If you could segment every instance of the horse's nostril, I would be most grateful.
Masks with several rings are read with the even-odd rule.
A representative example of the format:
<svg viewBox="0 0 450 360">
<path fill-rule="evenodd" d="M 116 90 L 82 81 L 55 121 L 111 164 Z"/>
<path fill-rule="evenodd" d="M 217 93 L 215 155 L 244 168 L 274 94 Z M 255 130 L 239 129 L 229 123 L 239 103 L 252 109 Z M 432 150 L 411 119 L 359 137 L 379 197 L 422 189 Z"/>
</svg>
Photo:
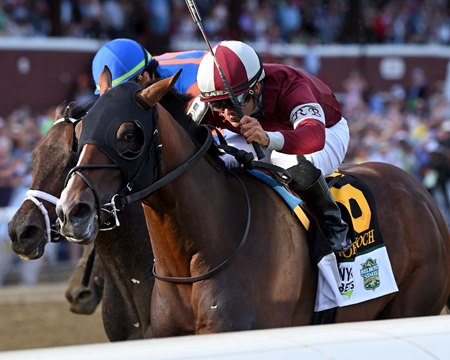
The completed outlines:
<svg viewBox="0 0 450 360">
<path fill-rule="evenodd" d="M 77 220 L 86 218 L 90 215 L 91 211 L 91 209 L 89 205 L 81 203 L 74 206 L 72 208 L 70 212 L 70 216 L 71 220 Z"/>
<path fill-rule="evenodd" d="M 41 235 L 41 231 L 40 228 L 34 225 L 29 225 L 24 228 L 24 230 L 20 233 L 19 237 L 22 239 L 32 239 Z"/>
<path fill-rule="evenodd" d="M 80 301 L 86 301 L 91 298 L 92 298 L 93 294 L 92 290 L 86 289 L 82 291 L 80 291 L 77 295 L 77 299 Z"/>
</svg>

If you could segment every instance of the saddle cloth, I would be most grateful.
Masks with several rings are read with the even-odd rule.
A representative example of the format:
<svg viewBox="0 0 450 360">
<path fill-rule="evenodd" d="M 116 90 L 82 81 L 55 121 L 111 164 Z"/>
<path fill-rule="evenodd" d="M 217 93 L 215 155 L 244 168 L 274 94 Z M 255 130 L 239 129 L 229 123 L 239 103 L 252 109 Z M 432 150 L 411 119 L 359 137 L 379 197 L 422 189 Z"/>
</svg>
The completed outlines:
<svg viewBox="0 0 450 360">
<path fill-rule="evenodd" d="M 310 244 L 312 255 L 318 267 L 318 283 L 316 295 L 315 311 L 319 312 L 337 307 L 352 305 L 386 295 L 398 291 L 386 247 L 379 229 L 375 204 L 373 196 L 368 188 L 361 181 L 350 175 L 337 172 L 327 178 L 331 193 L 341 209 L 343 219 L 349 225 L 349 229 L 352 240 L 352 247 L 345 252 L 335 254 L 325 239 L 318 222 L 314 217 L 306 212 L 301 205 L 302 201 L 269 176 L 259 170 L 249 170 L 251 174 L 271 186 L 282 198 L 308 231 L 310 238 Z"/>
</svg>

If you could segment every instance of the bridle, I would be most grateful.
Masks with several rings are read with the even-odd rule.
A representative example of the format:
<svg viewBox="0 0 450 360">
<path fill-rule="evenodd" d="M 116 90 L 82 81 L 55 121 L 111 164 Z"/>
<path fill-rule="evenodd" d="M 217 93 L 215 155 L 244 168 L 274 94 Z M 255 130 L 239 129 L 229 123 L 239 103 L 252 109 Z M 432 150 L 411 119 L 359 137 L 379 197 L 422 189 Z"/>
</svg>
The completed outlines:
<svg viewBox="0 0 450 360">
<path fill-rule="evenodd" d="M 53 242 L 54 243 L 61 241 L 60 226 L 58 219 L 53 223 L 51 223 L 50 217 L 47 209 L 42 201 L 46 201 L 55 206 L 60 198 L 40 190 L 28 189 L 25 195 L 23 202 L 28 200 L 32 202 L 36 205 L 43 215 L 46 228 L 46 239 L 47 243 Z M 71 168 L 76 165 L 78 143 L 76 138 L 75 127 L 83 119 L 81 118 L 76 119 L 68 116 L 65 116 L 55 121 L 52 126 L 62 122 L 73 125 L 72 138 L 71 160 L 67 166 Z M 115 226 L 109 226 L 109 222 L 106 222 L 107 227 L 102 227 L 99 231 L 107 231 L 112 229 L 119 225 L 117 220 Z M 107 209 L 101 209 L 109 213 L 111 212 Z"/>
<path fill-rule="evenodd" d="M 114 194 L 109 203 L 101 204 L 95 187 L 88 178 L 82 171 L 88 169 L 114 169 L 121 170 L 117 164 L 95 164 L 79 165 L 72 168 L 68 174 L 65 183 L 65 187 L 73 175 L 78 175 L 92 192 L 95 199 L 99 225 L 102 225 L 101 220 L 101 211 L 105 211 L 111 215 L 114 219 L 114 227 L 120 226 L 118 215 L 123 208 L 127 205 L 145 198 L 149 196 L 162 187 L 174 180 L 193 167 L 197 162 L 203 158 L 208 151 L 213 141 L 212 132 L 204 125 L 199 125 L 206 130 L 207 136 L 204 142 L 194 154 L 184 162 L 169 173 L 155 181 L 148 179 L 151 183 L 138 191 L 132 193 L 133 185 L 145 166 L 150 166 L 143 162 L 134 179 L 128 182 L 118 193 Z M 152 134 L 151 146 L 148 150 L 153 154 L 152 158 L 156 165 L 155 174 L 159 177 L 161 165 L 161 155 L 162 145 L 159 140 L 159 133 L 156 124 L 157 118 L 156 113 L 154 117 L 155 124 L 155 128 Z"/>
<path fill-rule="evenodd" d="M 53 195 L 43 191 L 39 190 L 29 189 L 25 195 L 24 202 L 27 200 L 32 201 L 38 208 L 41 212 L 44 218 L 46 229 L 47 243 L 52 242 L 59 242 L 61 239 L 61 235 L 59 231 L 59 222 L 56 220 L 52 225 L 51 223 L 48 211 L 45 206 L 40 200 L 46 201 L 56 206 L 56 204 L 59 198 Z M 65 116 L 59 119 L 54 122 L 53 126 L 59 123 L 64 122 L 69 124 L 73 124 L 73 135 L 72 148 L 71 161 L 69 166 L 76 164 L 76 150 L 75 150 L 77 146 L 76 142 L 75 129 L 76 124 L 82 119 L 77 119 Z"/>
<path fill-rule="evenodd" d="M 24 201 L 29 200 L 33 202 L 38 208 L 41 212 L 44 217 L 45 222 L 47 239 L 47 243 L 52 242 L 60 242 L 61 238 L 58 227 L 58 221 L 50 225 L 50 219 L 47 210 L 43 204 L 39 199 L 41 199 L 51 203 L 51 204 L 56 205 L 58 198 L 52 195 L 42 191 L 29 189 L 26 193 Z"/>
<path fill-rule="evenodd" d="M 113 195 L 109 203 L 100 205 L 99 197 L 94 186 L 88 178 L 81 172 L 86 169 L 106 169 L 108 168 L 121 170 L 117 164 L 97 164 L 79 165 L 71 169 L 66 180 L 66 185 L 72 175 L 78 175 L 84 181 L 86 185 L 94 194 L 99 222 L 101 222 L 100 213 L 101 209 L 109 208 L 110 214 L 114 217 L 116 226 L 120 225 L 117 215 L 123 207 L 129 204 L 146 198 L 162 187 L 171 182 L 195 166 L 207 153 L 213 142 L 213 138 L 212 133 L 209 127 L 205 125 L 199 125 L 200 129 L 205 129 L 206 133 L 206 137 L 204 141 L 192 156 L 167 174 L 157 180 L 152 182 L 139 191 L 133 192 L 129 182 L 121 191 Z M 156 262 L 154 263 L 152 271 L 155 279 L 162 281 L 174 283 L 194 283 L 208 278 L 223 269 L 245 244 L 248 237 L 251 221 L 251 205 L 249 196 L 245 185 L 238 175 L 231 171 L 231 174 L 237 178 L 241 185 L 245 193 L 247 213 L 247 220 L 244 233 L 239 244 L 229 256 L 218 265 L 213 268 L 202 275 L 190 277 L 173 277 L 158 275 L 156 272 Z M 153 152 L 153 158 L 157 163 L 157 169 L 156 173 L 160 175 L 161 161 L 161 150 L 163 145 L 159 142 L 158 130 L 155 122 L 155 126 L 152 136 L 151 148 L 148 150 Z M 154 116 L 154 121 L 157 122 L 157 116 Z M 142 166 L 149 166 L 144 162 Z M 137 175 L 142 171 L 138 170 Z"/>
</svg>

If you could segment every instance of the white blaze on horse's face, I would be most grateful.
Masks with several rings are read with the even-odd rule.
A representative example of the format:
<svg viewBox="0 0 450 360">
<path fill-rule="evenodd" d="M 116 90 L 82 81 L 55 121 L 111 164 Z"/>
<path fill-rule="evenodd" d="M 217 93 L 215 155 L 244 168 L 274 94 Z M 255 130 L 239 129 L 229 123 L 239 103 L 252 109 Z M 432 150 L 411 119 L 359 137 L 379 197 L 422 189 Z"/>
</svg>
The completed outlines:
<svg viewBox="0 0 450 360">
<path fill-rule="evenodd" d="M 99 227 L 95 197 L 92 191 L 86 184 L 81 177 L 74 174 L 69 180 L 56 205 L 56 209 L 60 225 L 60 231 L 62 235 L 66 237 L 69 241 L 77 243 L 86 244 L 94 240 L 97 235 Z M 83 159 L 88 146 L 84 146 L 80 154 L 77 166 L 83 163 Z"/>
</svg>

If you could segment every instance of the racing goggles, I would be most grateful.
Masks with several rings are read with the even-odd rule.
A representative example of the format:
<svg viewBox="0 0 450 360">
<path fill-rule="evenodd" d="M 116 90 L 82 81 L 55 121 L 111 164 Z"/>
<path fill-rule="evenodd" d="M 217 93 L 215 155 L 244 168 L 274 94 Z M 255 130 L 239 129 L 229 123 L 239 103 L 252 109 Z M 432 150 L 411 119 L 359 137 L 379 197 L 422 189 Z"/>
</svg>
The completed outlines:
<svg viewBox="0 0 450 360">
<path fill-rule="evenodd" d="M 232 102 L 230 98 L 229 98 L 221 100 L 213 101 L 212 101 L 208 103 L 211 109 L 218 112 L 222 111 L 226 109 L 233 111 L 235 110 L 235 109 Z M 254 93 L 254 92 L 251 88 L 248 92 L 238 95 L 235 97 L 240 107 L 242 108 L 250 101 L 251 97 Z"/>
</svg>

